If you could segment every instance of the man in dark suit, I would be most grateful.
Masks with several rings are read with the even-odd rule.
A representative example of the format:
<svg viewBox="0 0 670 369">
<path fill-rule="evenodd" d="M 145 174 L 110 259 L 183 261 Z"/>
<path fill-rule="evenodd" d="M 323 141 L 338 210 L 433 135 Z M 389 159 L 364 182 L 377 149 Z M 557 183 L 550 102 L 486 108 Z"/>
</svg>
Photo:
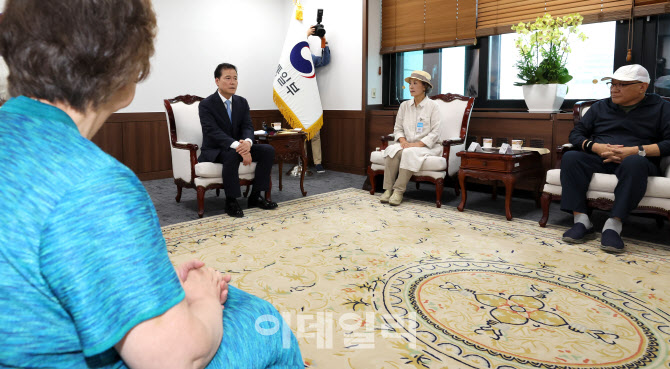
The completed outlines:
<svg viewBox="0 0 670 369">
<path fill-rule="evenodd" d="M 249 106 L 245 98 L 235 95 L 238 83 L 236 67 L 232 64 L 222 63 L 216 67 L 214 74 L 217 91 L 199 103 L 199 113 L 203 134 L 201 153 L 198 159 L 201 162 L 215 162 L 223 164 L 222 176 L 226 201 L 226 214 L 235 217 L 244 217 L 243 212 L 237 201 L 241 194 L 238 171 L 240 161 L 245 165 L 250 165 L 252 161 L 256 162 L 255 176 L 251 193 L 248 200 L 248 207 L 259 207 L 263 209 L 273 209 L 277 207 L 276 203 L 265 199 L 260 193 L 269 190 L 270 175 L 275 155 L 274 149 L 271 145 L 253 143 L 253 129 Z"/>
</svg>

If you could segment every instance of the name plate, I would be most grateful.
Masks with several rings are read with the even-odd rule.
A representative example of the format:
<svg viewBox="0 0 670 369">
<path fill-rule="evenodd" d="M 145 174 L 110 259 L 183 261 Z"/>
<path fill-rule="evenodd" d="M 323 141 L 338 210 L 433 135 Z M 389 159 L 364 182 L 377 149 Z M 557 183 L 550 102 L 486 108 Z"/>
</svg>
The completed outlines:
<svg viewBox="0 0 670 369">
<path fill-rule="evenodd" d="M 510 145 L 506 143 L 503 143 L 500 148 L 499 153 L 500 154 L 514 154 Z"/>
<path fill-rule="evenodd" d="M 483 152 L 483 150 L 479 143 L 475 142 L 472 142 L 470 146 L 468 147 L 467 151 L 470 152 Z"/>
</svg>

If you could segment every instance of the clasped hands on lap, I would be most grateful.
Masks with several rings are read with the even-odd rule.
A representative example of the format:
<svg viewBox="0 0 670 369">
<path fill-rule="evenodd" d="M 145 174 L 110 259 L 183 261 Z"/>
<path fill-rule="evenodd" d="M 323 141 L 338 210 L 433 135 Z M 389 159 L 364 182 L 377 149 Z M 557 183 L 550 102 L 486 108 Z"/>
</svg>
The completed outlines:
<svg viewBox="0 0 670 369">
<path fill-rule="evenodd" d="M 199 260 L 195 259 L 184 263 L 175 268 L 180 281 L 185 291 L 186 299 L 189 304 L 203 298 L 211 298 L 218 297 L 220 303 L 222 307 L 227 299 L 228 291 L 228 284 L 231 279 L 231 274 L 224 275 L 212 268 L 203 268 L 205 263 Z"/>
<path fill-rule="evenodd" d="M 403 149 L 405 149 L 413 147 L 423 147 L 427 146 L 421 141 L 418 141 L 414 143 L 411 143 L 407 141 L 404 137 L 402 137 L 398 139 L 398 142 Z"/>
<path fill-rule="evenodd" d="M 639 151 L 639 148 L 634 146 L 615 145 L 607 144 L 594 143 L 592 149 L 593 152 L 603 158 L 603 162 L 607 163 L 611 162 L 619 164 L 627 157 L 634 155 L 638 155 Z M 645 145 L 645 149 L 647 156 L 659 156 L 657 145 L 651 145 L 649 146 Z"/>
<path fill-rule="evenodd" d="M 624 147 L 623 145 L 619 145 L 603 144 L 595 143 L 593 146 L 592 151 L 604 159 L 603 162 L 607 163 L 611 162 L 620 164 L 623 159 L 631 155 L 635 155 L 639 152 L 637 147 Z"/>
<path fill-rule="evenodd" d="M 242 161 L 243 165 L 247 166 L 251 164 L 252 162 L 251 151 L 250 153 L 251 148 L 251 144 L 246 140 L 239 140 L 238 142 L 240 143 L 235 150 L 241 156 L 243 160 Z"/>
</svg>

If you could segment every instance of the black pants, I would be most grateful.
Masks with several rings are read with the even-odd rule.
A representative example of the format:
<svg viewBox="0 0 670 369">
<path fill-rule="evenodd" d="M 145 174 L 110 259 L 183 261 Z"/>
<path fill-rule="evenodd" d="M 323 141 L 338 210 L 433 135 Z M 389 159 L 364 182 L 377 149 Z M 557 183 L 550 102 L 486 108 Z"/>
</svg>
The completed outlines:
<svg viewBox="0 0 670 369">
<path fill-rule="evenodd" d="M 256 163 L 255 176 L 253 182 L 253 187 L 252 191 L 265 191 L 269 190 L 270 178 L 272 167 L 274 163 L 275 151 L 271 145 L 265 144 L 253 144 L 251 148 L 251 153 L 252 161 Z M 239 166 L 242 161 L 242 156 L 238 154 L 233 148 L 220 152 L 215 161 L 223 165 L 222 174 L 224 192 L 227 198 L 237 198 L 241 196 L 239 180 Z"/>
<path fill-rule="evenodd" d="M 560 175 L 562 191 L 561 204 L 561 211 L 586 213 L 588 209 L 586 205 L 586 194 L 593 175 L 595 173 L 615 174 L 618 180 L 614 193 L 615 199 L 611 213 L 611 217 L 615 217 L 625 220 L 631 211 L 635 209 L 644 196 L 647 187 L 648 177 L 660 175 L 660 169 L 653 163 L 645 157 L 634 155 L 625 158 L 620 164 L 614 163 L 603 163 L 603 159 L 597 155 L 580 151 L 568 151 L 562 158 Z"/>
</svg>

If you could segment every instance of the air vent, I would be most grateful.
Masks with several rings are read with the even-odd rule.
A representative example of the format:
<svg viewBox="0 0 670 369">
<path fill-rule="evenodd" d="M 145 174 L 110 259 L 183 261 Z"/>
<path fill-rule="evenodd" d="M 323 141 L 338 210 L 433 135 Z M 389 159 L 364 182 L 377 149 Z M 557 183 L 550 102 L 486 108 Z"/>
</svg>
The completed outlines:
<svg viewBox="0 0 670 369">
<path fill-rule="evenodd" d="M 495 145 L 499 147 L 500 146 L 504 143 L 509 143 L 508 140 L 508 138 L 504 138 L 498 137 L 497 139 L 496 137 Z"/>
<path fill-rule="evenodd" d="M 545 144 L 543 139 L 531 139 L 530 142 L 530 147 L 541 148 L 545 147 Z"/>
</svg>

